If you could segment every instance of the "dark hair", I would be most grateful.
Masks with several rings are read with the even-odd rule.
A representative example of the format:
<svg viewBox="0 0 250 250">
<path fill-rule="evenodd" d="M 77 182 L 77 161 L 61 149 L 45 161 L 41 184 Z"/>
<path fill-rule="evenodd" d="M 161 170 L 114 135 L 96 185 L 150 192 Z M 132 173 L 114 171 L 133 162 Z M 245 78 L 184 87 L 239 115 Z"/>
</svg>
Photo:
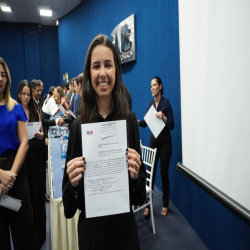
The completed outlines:
<svg viewBox="0 0 250 250">
<path fill-rule="evenodd" d="M 78 86 L 80 83 L 82 87 L 83 76 L 81 74 L 79 75 L 78 76 L 74 78 L 74 80 L 77 84 Z"/>
<path fill-rule="evenodd" d="M 53 92 L 55 88 L 56 87 L 52 86 L 49 88 L 49 92 L 48 95 L 49 93 L 49 98 L 48 97 L 45 103 L 46 105 L 48 101 L 50 99 L 53 94 Z"/>
<path fill-rule="evenodd" d="M 152 78 L 152 80 L 155 79 L 158 84 L 161 85 L 162 85 L 161 91 L 161 95 L 165 94 L 164 93 L 162 82 L 161 78 L 157 76 L 156 76 Z"/>
<path fill-rule="evenodd" d="M 73 78 L 69 80 L 69 84 L 73 86 L 74 81 L 75 77 L 73 77 Z"/>
<path fill-rule="evenodd" d="M 30 100 L 28 104 L 29 112 L 29 122 L 32 122 L 39 121 L 39 117 L 38 112 L 33 99 L 32 92 L 31 84 L 26 80 L 25 79 L 21 81 L 18 86 L 17 97 L 17 102 L 21 104 L 21 100 L 19 96 L 20 95 L 22 94 L 22 91 L 25 86 L 29 88 L 30 90 Z"/>
<path fill-rule="evenodd" d="M 67 89 L 68 91 L 69 89 L 69 82 L 67 82 L 63 84 L 62 87 Z"/>
<path fill-rule="evenodd" d="M 126 100 L 124 87 L 122 79 L 121 68 L 121 63 L 119 55 L 114 46 L 107 36 L 101 34 L 94 38 L 94 39 L 89 46 L 86 57 L 84 69 L 83 73 L 82 90 L 82 101 L 81 118 L 81 122 L 84 123 L 96 122 L 98 115 L 98 108 L 96 99 L 96 95 L 91 82 L 91 77 L 90 73 L 91 65 L 91 59 L 92 53 L 95 47 L 99 45 L 105 46 L 111 49 L 114 57 L 115 71 L 115 83 L 114 87 L 112 91 L 113 99 L 113 106 L 114 116 L 115 120 L 127 119 L 129 115 L 129 108 L 127 100 Z"/>
<path fill-rule="evenodd" d="M 31 85 L 32 90 L 36 89 L 37 86 L 41 86 L 41 84 L 40 80 L 33 79 L 30 83 Z"/>
</svg>

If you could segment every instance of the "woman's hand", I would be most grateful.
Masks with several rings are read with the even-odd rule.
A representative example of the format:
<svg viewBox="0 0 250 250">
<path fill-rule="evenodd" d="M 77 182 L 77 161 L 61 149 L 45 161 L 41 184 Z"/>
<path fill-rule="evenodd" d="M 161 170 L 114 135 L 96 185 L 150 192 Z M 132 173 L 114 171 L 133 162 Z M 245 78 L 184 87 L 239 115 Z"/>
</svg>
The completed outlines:
<svg viewBox="0 0 250 250">
<path fill-rule="evenodd" d="M 44 136 L 44 133 L 43 132 L 39 132 L 34 135 L 35 137 L 36 138 L 40 140 L 42 140 Z"/>
<path fill-rule="evenodd" d="M 126 152 L 127 157 L 127 161 L 129 168 L 131 178 L 135 180 L 138 178 L 138 174 L 140 169 L 141 163 L 140 159 L 140 155 L 138 154 L 136 150 L 129 148 L 127 148 L 127 154 Z"/>
<path fill-rule="evenodd" d="M 167 117 L 163 115 L 165 114 L 161 111 L 160 111 L 156 113 L 156 117 L 159 119 L 162 119 L 165 124 L 167 121 Z"/>
<path fill-rule="evenodd" d="M 2 194 L 7 194 L 9 190 L 9 188 L 8 188 L 1 183 L 0 184 L 0 199 Z"/>
<path fill-rule="evenodd" d="M 48 142 L 48 138 L 45 138 L 45 145 L 48 146 L 49 140 Z"/>
<path fill-rule="evenodd" d="M 65 102 L 65 100 L 64 96 L 61 100 L 61 104 L 60 104 L 62 107 Z"/>
<path fill-rule="evenodd" d="M 86 162 L 84 157 L 78 157 L 73 159 L 67 163 L 67 173 L 69 177 L 71 183 L 73 187 L 79 186 L 78 185 L 79 181 L 82 177 L 82 174 L 85 170 L 83 166 L 86 165 Z"/>
<path fill-rule="evenodd" d="M 137 120 L 138 127 L 140 124 L 140 120 Z"/>
<path fill-rule="evenodd" d="M 0 169 L 0 180 L 2 184 L 8 188 L 12 188 L 12 187 L 14 184 L 15 183 L 17 174 L 15 174 L 10 171 L 5 171 Z"/>
</svg>

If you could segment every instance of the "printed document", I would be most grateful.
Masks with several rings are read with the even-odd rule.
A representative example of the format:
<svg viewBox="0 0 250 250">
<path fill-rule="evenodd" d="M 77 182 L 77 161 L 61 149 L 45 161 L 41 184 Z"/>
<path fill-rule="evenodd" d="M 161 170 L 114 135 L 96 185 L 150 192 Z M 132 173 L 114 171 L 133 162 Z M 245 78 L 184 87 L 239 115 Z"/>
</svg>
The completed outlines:
<svg viewBox="0 0 250 250">
<path fill-rule="evenodd" d="M 16 212 L 18 212 L 21 206 L 22 205 L 21 200 L 19 200 L 8 195 L 4 194 L 2 194 L 0 200 L 0 206 L 7 208 Z"/>
<path fill-rule="evenodd" d="M 82 136 L 82 143 L 83 155 L 86 160 L 86 168 L 84 174 L 85 208 L 87 218 L 103 216 L 124 213 L 130 211 L 129 196 L 129 182 L 128 169 L 126 160 L 127 137 L 126 120 L 118 121 L 86 124 L 81 124 Z"/>
<path fill-rule="evenodd" d="M 152 105 L 148 111 L 144 118 L 145 121 L 149 127 L 155 138 L 159 137 L 158 136 L 161 132 L 165 126 L 165 124 L 162 120 L 162 119 L 157 118 L 156 115 L 157 112 L 154 106 Z"/>
<path fill-rule="evenodd" d="M 26 123 L 27 132 L 28 136 L 28 140 L 32 139 L 33 137 L 34 139 L 34 135 L 39 132 L 41 126 L 41 122 L 30 122 Z"/>
</svg>

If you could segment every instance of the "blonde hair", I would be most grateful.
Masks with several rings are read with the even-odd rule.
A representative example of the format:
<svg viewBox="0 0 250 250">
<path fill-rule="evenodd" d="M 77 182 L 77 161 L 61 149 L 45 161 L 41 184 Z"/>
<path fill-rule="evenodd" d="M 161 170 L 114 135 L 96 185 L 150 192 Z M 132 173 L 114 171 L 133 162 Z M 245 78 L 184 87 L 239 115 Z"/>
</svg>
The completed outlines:
<svg viewBox="0 0 250 250">
<path fill-rule="evenodd" d="M 3 94 L 4 100 L 5 98 L 7 108 L 10 112 L 12 111 L 14 107 L 17 103 L 14 99 L 11 98 L 10 93 L 11 80 L 10 73 L 8 67 L 3 58 L 0 57 L 0 63 L 3 67 L 6 72 L 7 76 L 7 80 L 5 88 Z"/>
</svg>

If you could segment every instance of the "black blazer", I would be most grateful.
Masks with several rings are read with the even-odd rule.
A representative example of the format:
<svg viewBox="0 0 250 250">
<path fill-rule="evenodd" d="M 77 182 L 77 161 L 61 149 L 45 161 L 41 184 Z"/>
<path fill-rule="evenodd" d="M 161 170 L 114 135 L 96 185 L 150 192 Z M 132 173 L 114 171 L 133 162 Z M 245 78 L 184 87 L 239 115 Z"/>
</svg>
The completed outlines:
<svg viewBox="0 0 250 250">
<path fill-rule="evenodd" d="M 88 249 L 95 250 L 100 249 L 109 250 L 113 249 L 126 250 L 139 250 L 138 231 L 134 215 L 132 209 L 127 213 L 91 218 L 86 218 L 85 213 L 84 183 L 84 179 L 79 180 L 79 185 L 75 188 L 72 186 L 65 168 L 62 186 L 63 192 L 62 198 L 64 207 L 64 213 L 66 218 L 72 218 L 78 208 L 81 212 L 78 223 L 79 247 L 80 250 Z M 146 174 L 145 167 L 142 161 L 142 162 L 139 172 L 137 180 L 133 180 L 128 173 L 129 183 L 130 206 L 143 204 L 146 198 L 146 191 L 145 187 L 146 179 Z M 80 117 L 78 116 L 74 121 L 70 131 L 68 143 L 67 162 L 76 157 L 82 156 L 82 147 L 81 136 Z M 127 122 L 128 134 L 128 147 L 133 148 L 141 155 L 138 126 L 135 115 L 131 112 Z M 110 121 L 114 120 L 114 114 L 111 112 L 105 120 L 99 114 L 98 118 L 98 122 Z"/>
</svg>

